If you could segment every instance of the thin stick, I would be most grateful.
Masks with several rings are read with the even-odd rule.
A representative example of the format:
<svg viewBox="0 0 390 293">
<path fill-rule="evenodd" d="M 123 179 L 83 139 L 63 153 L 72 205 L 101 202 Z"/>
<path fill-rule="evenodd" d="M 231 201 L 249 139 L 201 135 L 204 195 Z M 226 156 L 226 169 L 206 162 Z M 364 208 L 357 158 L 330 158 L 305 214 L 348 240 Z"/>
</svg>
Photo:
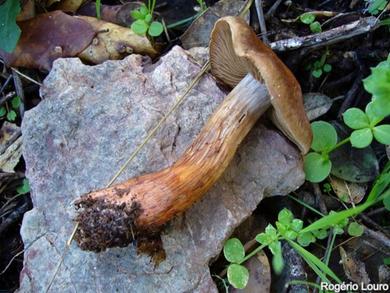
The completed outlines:
<svg viewBox="0 0 390 293">
<path fill-rule="evenodd" d="M 255 0 L 255 5 L 258 18 L 260 26 L 261 34 L 262 39 L 264 43 L 268 45 L 269 43 L 269 41 L 267 37 L 267 31 L 265 22 L 263 9 L 262 4 L 262 0 Z"/>
<path fill-rule="evenodd" d="M 36 84 L 40 86 L 42 86 L 42 83 L 39 83 L 39 82 L 24 74 L 15 68 L 13 67 L 8 67 L 10 68 L 22 77 L 31 82 Z M 5 65 L 6 65 L 3 60 L 0 59 L 0 62 Z"/>
</svg>

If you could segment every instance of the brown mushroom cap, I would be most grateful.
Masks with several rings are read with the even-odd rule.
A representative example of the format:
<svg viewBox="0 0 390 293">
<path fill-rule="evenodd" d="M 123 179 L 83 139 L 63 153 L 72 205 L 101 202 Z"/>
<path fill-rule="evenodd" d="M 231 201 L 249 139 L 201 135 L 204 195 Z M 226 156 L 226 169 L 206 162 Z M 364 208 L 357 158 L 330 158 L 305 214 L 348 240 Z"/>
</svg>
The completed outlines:
<svg viewBox="0 0 390 293">
<path fill-rule="evenodd" d="M 217 21 L 211 34 L 210 45 L 210 54 L 211 70 L 213 75 L 222 82 L 234 88 L 248 73 L 258 80 L 265 83 L 270 95 L 271 102 L 273 106 L 272 115 L 273 120 L 277 127 L 297 145 L 303 154 L 307 153 L 310 149 L 312 138 L 312 134 L 310 124 L 304 109 L 301 89 L 299 83 L 291 72 L 283 63 L 272 50 L 260 41 L 252 29 L 242 18 L 229 16 L 221 18 Z"/>
</svg>

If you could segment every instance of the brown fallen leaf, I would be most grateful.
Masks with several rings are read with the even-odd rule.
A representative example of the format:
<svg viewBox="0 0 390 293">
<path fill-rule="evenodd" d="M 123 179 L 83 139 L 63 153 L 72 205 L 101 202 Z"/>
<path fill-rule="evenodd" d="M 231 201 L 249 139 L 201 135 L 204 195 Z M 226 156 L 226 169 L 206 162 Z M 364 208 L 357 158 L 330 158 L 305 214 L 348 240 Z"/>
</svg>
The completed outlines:
<svg viewBox="0 0 390 293">
<path fill-rule="evenodd" d="M 342 263 L 344 271 L 348 279 L 356 283 L 360 284 L 364 284 L 366 285 L 370 283 L 370 279 L 367 273 L 365 263 L 357 259 L 354 255 L 350 254 L 347 253 L 345 249 L 341 246 L 340 245 L 339 249 L 341 260 L 340 262 Z"/>
<path fill-rule="evenodd" d="M 102 61 L 120 59 L 132 53 L 142 54 L 146 54 L 152 57 L 156 56 L 157 52 L 152 45 L 150 41 L 147 37 L 137 35 L 129 28 L 124 27 L 111 23 L 99 20 L 93 17 L 81 16 L 76 17 L 90 24 L 98 33 L 89 46 L 78 55 L 81 59 L 96 64 L 104 62 Z"/>
<path fill-rule="evenodd" d="M 357 204 L 362 201 L 366 193 L 367 187 L 365 184 L 361 184 L 349 182 L 343 180 L 333 176 L 330 176 L 330 182 L 334 191 L 338 197 L 339 198 L 344 202 Z"/>
<path fill-rule="evenodd" d="M 93 27 L 86 21 L 68 15 L 60 11 L 55 11 L 43 14 L 26 21 L 19 22 L 18 24 L 22 32 L 20 39 L 14 52 L 10 54 L 0 50 L 0 58 L 1 56 L 8 66 L 34 68 L 49 70 L 54 60 L 60 57 L 72 57 L 76 56 L 88 46 L 91 42 L 96 33 Z"/>
<path fill-rule="evenodd" d="M 137 35 L 129 28 L 122 27 L 114 24 L 99 20 L 95 18 L 82 16 L 78 17 L 68 15 L 60 11 L 47 12 L 29 20 L 20 22 L 18 24 L 22 31 L 21 37 L 14 52 L 10 54 L 0 50 L 0 55 L 9 66 L 19 67 L 34 68 L 49 70 L 54 60 L 61 57 L 79 57 L 85 61 L 95 64 L 103 62 L 110 59 L 120 59 L 132 53 L 145 54 L 153 57 L 157 55 L 157 51 L 153 47 L 150 41 L 147 37 Z"/>
</svg>

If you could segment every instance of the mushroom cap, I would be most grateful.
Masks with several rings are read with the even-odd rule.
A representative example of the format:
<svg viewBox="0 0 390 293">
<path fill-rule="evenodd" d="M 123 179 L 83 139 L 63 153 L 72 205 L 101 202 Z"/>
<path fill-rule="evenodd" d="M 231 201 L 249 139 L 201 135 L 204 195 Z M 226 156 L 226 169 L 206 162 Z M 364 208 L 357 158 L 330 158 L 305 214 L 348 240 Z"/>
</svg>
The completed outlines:
<svg viewBox="0 0 390 293">
<path fill-rule="evenodd" d="M 310 124 L 304 109 L 301 87 L 292 73 L 277 56 L 273 51 L 259 40 L 253 30 L 242 18 L 229 16 L 221 18 L 217 21 L 211 34 L 209 47 L 210 51 L 211 72 L 218 80 L 234 88 L 249 72 L 255 78 L 261 82 L 265 83 L 268 90 L 273 108 L 271 113 L 273 121 L 280 130 L 292 141 L 296 144 L 303 154 L 307 153 L 310 149 L 312 138 L 312 134 Z"/>
</svg>

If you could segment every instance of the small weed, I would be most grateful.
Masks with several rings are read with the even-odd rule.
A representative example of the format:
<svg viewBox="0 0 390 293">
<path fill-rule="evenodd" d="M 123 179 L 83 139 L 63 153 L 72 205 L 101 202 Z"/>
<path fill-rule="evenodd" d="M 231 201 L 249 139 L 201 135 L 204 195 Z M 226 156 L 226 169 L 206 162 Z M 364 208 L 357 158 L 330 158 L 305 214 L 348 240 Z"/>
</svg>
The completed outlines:
<svg viewBox="0 0 390 293">
<path fill-rule="evenodd" d="M 379 14 L 379 13 L 385 9 L 388 3 L 388 0 L 365 0 L 368 6 L 367 5 L 367 10 L 370 14 L 375 15 Z"/>
<path fill-rule="evenodd" d="M 263 249 L 268 248 L 273 255 L 272 264 L 275 273 L 280 273 L 284 267 L 284 263 L 281 246 L 281 241 L 287 241 L 292 248 L 304 259 L 309 266 L 320 278 L 322 282 L 330 283 L 330 279 L 334 282 L 341 283 L 341 281 L 333 271 L 328 266 L 332 249 L 324 256 L 324 262 L 304 248 L 317 241 L 325 239 L 329 234 L 331 238 L 330 248 L 332 248 L 334 244 L 336 236 L 344 234 L 346 230 L 350 236 L 357 237 L 362 235 L 364 231 L 364 227 L 354 221 L 349 223 L 350 218 L 354 217 L 373 205 L 379 202 L 383 201 L 384 203 L 390 199 L 390 163 L 388 163 L 374 184 L 365 202 L 352 208 L 337 212 L 332 211 L 327 215 L 323 215 L 312 207 L 309 207 L 322 217 L 306 227 L 303 227 L 303 220 L 295 218 L 292 212 L 286 208 L 280 211 L 275 225 L 270 224 L 266 227 L 264 232 L 257 235 L 255 239 L 260 245 L 250 253 L 246 255 L 243 244 L 236 238 L 229 239 L 225 244 L 223 252 L 226 260 L 230 263 L 227 270 L 227 277 L 230 284 L 234 287 L 240 289 L 245 288 L 249 278 L 249 272 L 242 264 Z M 294 198 L 297 201 L 308 207 L 308 205 Z"/>
<path fill-rule="evenodd" d="M 309 25 L 310 31 L 314 33 L 318 33 L 322 32 L 322 28 L 320 23 L 319 22 L 314 19 L 316 19 L 316 15 L 310 12 L 306 12 L 308 13 L 303 13 L 303 14 L 299 16 L 300 21 L 305 24 L 308 25 Z"/>
<path fill-rule="evenodd" d="M 131 28 L 136 34 L 143 36 L 147 34 L 152 37 L 156 37 L 160 36 L 164 29 L 162 23 L 158 21 L 153 21 L 153 14 L 156 4 L 156 0 L 148 0 L 148 5 L 144 4 L 141 4 L 140 8 L 135 10 L 131 11 L 131 16 L 135 21 L 132 23 Z"/>
<path fill-rule="evenodd" d="M 21 103 L 21 101 L 20 97 L 16 96 L 11 100 L 10 107 L 8 103 L 5 104 L 5 106 L 0 107 L 0 118 L 1 118 L 5 117 L 8 121 L 12 122 L 16 120 L 17 115 L 16 111 L 17 111 Z"/>
<path fill-rule="evenodd" d="M 320 59 L 315 61 L 314 63 L 309 65 L 307 68 L 307 69 L 311 71 L 311 73 L 315 78 L 319 78 L 321 77 L 323 73 L 327 73 L 331 72 L 333 66 L 327 63 L 326 62 L 327 56 L 330 54 L 328 50 L 321 56 L 321 58 Z"/>
<path fill-rule="evenodd" d="M 358 108 L 351 108 L 344 112 L 343 117 L 344 122 L 352 131 L 350 136 L 338 142 L 338 137 L 334 126 L 327 122 L 323 121 L 316 121 L 311 124 L 313 134 L 312 151 L 305 156 L 304 161 L 304 167 L 307 181 L 317 183 L 322 181 L 331 173 L 332 163 L 329 157 L 330 153 L 339 147 L 349 142 L 356 148 L 364 148 L 370 145 L 374 139 L 382 144 L 390 144 L 390 125 L 386 124 L 378 125 L 384 118 L 390 115 L 390 97 L 388 94 L 390 91 L 390 81 L 387 79 L 390 74 L 390 54 L 388 59 L 380 63 L 372 70 L 372 74 L 363 81 L 364 86 L 367 91 L 372 94 L 372 101 L 366 105 L 365 111 Z"/>
</svg>

